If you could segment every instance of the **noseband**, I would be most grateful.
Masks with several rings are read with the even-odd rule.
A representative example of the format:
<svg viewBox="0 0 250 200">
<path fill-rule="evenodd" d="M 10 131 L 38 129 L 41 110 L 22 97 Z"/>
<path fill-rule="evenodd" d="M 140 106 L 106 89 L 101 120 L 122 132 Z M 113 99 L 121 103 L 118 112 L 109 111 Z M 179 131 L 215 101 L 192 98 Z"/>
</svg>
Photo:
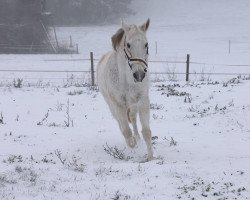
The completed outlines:
<svg viewBox="0 0 250 200">
<path fill-rule="evenodd" d="M 143 63 L 146 67 L 144 68 L 144 72 L 148 72 L 147 71 L 148 64 L 147 61 L 144 60 L 139 58 L 133 58 L 130 52 L 129 51 L 126 47 L 126 38 L 125 36 L 124 43 L 124 48 L 125 56 L 128 62 L 128 64 L 131 70 L 132 70 L 132 67 L 131 62 L 139 62 Z M 148 53 L 148 46 L 147 48 L 147 55 Z M 128 54 L 128 53 L 131 55 L 130 57 Z"/>
</svg>

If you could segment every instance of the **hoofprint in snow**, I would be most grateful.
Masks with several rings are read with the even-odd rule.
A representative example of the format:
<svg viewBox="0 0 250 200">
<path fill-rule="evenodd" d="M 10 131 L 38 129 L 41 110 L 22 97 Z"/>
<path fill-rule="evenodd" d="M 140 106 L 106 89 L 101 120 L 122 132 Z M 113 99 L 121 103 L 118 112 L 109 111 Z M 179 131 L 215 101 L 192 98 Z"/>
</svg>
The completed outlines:
<svg viewBox="0 0 250 200">
<path fill-rule="evenodd" d="M 57 87 L 46 85 L 18 88 L 11 86 L 1 86 L 0 91 L 1 100 L 0 105 L 0 199 L 168 199 L 248 199 L 250 195 L 249 187 L 250 181 L 250 151 L 249 147 L 250 137 L 250 99 L 249 90 L 250 84 L 249 77 L 237 77 L 227 81 L 215 82 L 153 82 L 150 89 L 151 109 L 151 122 L 155 160 L 146 163 L 145 146 L 142 140 L 135 149 L 128 148 L 115 121 L 112 117 L 104 100 L 96 88 L 73 86 Z"/>
</svg>

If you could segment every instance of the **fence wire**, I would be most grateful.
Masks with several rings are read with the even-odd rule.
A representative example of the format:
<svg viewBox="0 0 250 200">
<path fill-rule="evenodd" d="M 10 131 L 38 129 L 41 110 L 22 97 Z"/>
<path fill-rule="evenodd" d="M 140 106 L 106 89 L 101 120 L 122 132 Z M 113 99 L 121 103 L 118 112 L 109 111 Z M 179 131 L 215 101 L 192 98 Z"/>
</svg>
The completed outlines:
<svg viewBox="0 0 250 200">
<path fill-rule="evenodd" d="M 188 63 L 196 65 L 206 65 L 217 66 L 221 66 L 238 67 L 250 67 L 250 64 L 227 64 L 221 63 L 223 64 L 215 63 L 211 63 L 199 62 L 191 61 Z M 174 64 L 185 64 L 188 62 L 186 61 L 175 61 L 159 60 L 150 60 L 147 62 L 152 63 L 157 63 Z M 46 59 L 43 61 L 49 61 L 57 62 L 64 61 L 73 61 L 71 62 L 78 61 L 91 61 L 90 58 L 83 58 L 81 59 Z M 101 59 L 92 59 L 96 62 L 97 62 Z"/>
<path fill-rule="evenodd" d="M 67 74 L 71 73 L 74 74 L 74 73 L 79 75 L 79 73 L 91 75 L 91 70 L 38 70 L 16 69 L 0 69 L 0 72 L 7 73 L 7 72 L 14 73 L 58 73 L 63 74 L 63 73 Z M 250 72 L 233 72 L 229 73 L 221 72 L 189 72 L 188 74 L 191 75 L 205 75 L 214 76 L 212 75 L 219 76 L 237 76 L 239 75 L 250 76 Z M 210 65 L 214 66 L 243 67 L 250 67 L 250 65 L 246 64 L 247 65 L 241 64 L 221 64 L 211 63 L 193 62 L 189 62 L 190 65 L 194 64 L 195 65 Z M 50 59 L 42 60 L 48 62 L 67 61 L 71 62 L 78 61 L 88 61 L 90 62 L 91 60 L 90 58 L 84 58 L 80 59 Z M 33 77 L 26 77 L 23 79 L 32 80 L 38 80 L 42 79 L 47 80 L 66 80 L 69 78 L 61 77 L 53 77 L 49 78 L 45 76 L 46 77 L 41 77 L 37 78 Z M 150 74 L 155 75 L 187 75 L 187 73 L 188 72 L 149 72 Z M 176 64 L 187 64 L 187 61 L 175 61 L 153 60 L 148 62 L 153 63 L 157 63 Z M 14 78 L 4 77 L 0 77 L 0 79 L 12 79 Z M 77 77 L 73 77 L 77 80 L 81 80 L 83 78 Z M 96 62 L 100 60 L 98 59 L 92 59 Z M 26 67 L 22 67 L 24 68 L 28 68 L 28 66 Z M 96 73 L 96 71 L 93 72 Z M 90 67 L 90 63 L 89 64 Z"/>
</svg>

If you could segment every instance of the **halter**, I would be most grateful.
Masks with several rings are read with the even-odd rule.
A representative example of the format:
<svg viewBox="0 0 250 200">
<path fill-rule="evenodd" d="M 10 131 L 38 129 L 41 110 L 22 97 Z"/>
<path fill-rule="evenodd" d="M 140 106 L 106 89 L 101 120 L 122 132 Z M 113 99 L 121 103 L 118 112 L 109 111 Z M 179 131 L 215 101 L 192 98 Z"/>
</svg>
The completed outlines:
<svg viewBox="0 0 250 200">
<path fill-rule="evenodd" d="M 128 64 L 131 70 L 132 70 L 132 67 L 131 62 L 139 62 L 143 63 L 146 67 L 145 69 L 144 67 L 144 72 L 147 72 L 147 69 L 148 65 L 146 61 L 142 59 L 138 58 L 133 58 L 131 54 L 127 48 L 126 47 L 126 38 L 125 36 L 124 43 L 124 48 L 125 56 L 128 62 Z M 148 53 L 148 46 L 147 48 L 147 55 Z M 131 55 L 130 57 L 128 54 L 128 53 Z"/>
</svg>

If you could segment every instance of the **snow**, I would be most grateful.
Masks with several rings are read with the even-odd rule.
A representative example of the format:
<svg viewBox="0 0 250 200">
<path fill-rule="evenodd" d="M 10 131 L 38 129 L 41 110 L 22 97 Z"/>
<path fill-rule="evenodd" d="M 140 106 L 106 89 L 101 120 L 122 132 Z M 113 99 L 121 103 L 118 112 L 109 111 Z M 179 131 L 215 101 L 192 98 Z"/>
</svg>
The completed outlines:
<svg viewBox="0 0 250 200">
<path fill-rule="evenodd" d="M 221 83 L 214 85 L 208 82 L 187 84 L 182 82 L 176 83 L 162 82 L 153 84 L 150 91 L 151 103 L 151 123 L 154 139 L 155 160 L 145 163 L 146 148 L 143 141 L 134 149 L 129 149 L 126 144 L 100 93 L 88 87 L 25 87 L 21 88 L 5 87 L 0 87 L 1 97 L 0 109 L 3 116 L 3 124 L 1 124 L 0 144 L 1 148 L 0 179 L 0 195 L 2 199 L 9 199 L 13 197 L 21 199 L 110 199 L 118 195 L 122 199 L 176 199 L 180 197 L 184 199 L 194 198 L 201 199 L 202 195 L 208 195 L 209 199 L 226 198 L 247 198 L 250 194 L 248 188 L 250 178 L 249 163 L 250 105 L 248 89 L 250 85 L 249 80 L 239 79 L 240 84 L 236 79 L 235 83 L 226 85 Z M 111 147 L 117 147 L 124 155 L 124 159 L 118 160 L 106 153 L 104 148 Z M 62 159 L 67 159 L 63 165 L 56 155 L 57 150 L 61 152 Z M 67 118 L 67 107 L 69 107 L 70 126 L 66 127 Z M 78 166 L 71 165 L 75 156 Z M 168 92 L 168 87 L 174 88 L 175 93 Z M 187 96 L 191 99 L 191 103 L 184 101 Z M 181 92 L 189 93 L 182 96 L 176 96 Z M 49 113 L 47 119 L 45 116 L 49 109 Z"/>
<path fill-rule="evenodd" d="M 185 64 L 158 63 L 150 62 L 150 72 L 173 72 L 169 75 L 151 75 L 150 97 L 151 101 L 151 127 L 153 135 L 154 152 L 155 160 L 145 163 L 146 146 L 142 140 L 134 150 L 126 146 L 124 139 L 103 98 L 96 87 L 90 87 L 90 74 L 77 72 L 59 73 L 49 73 L 0 72 L 0 199 L 127 199 L 248 199 L 250 195 L 249 189 L 250 179 L 250 151 L 249 147 L 250 137 L 250 111 L 249 76 L 220 76 L 206 75 L 205 72 L 242 73 L 250 73 L 249 66 L 227 66 L 223 64 L 236 65 L 250 65 L 249 2 L 245 0 L 235 1 L 200 1 L 196 0 L 180 1 L 142 1 L 138 1 L 132 6 L 140 12 L 135 16 L 129 17 L 126 21 L 140 24 L 150 16 L 151 24 L 148 34 L 150 46 L 150 60 L 185 61 L 187 52 L 191 55 L 191 61 L 204 63 L 190 65 L 190 72 L 201 72 L 201 74 L 190 75 L 190 83 L 184 82 L 186 76 L 175 73 L 185 72 Z M 96 59 L 111 49 L 110 37 L 121 25 L 110 26 L 74 27 L 63 27 L 57 28 L 60 41 L 68 41 L 71 34 L 74 43 L 78 43 L 80 55 L 0 55 L 0 70 L 12 69 L 41 70 L 89 71 L 91 62 L 82 59 L 89 58 L 89 52 L 93 51 Z M 13 80 L 23 79 L 21 88 L 14 87 Z M 110 156 L 117 150 L 121 159 Z M 228 43 L 231 39 L 231 54 L 228 53 Z M 158 46 L 156 54 L 155 42 Z"/>
</svg>

